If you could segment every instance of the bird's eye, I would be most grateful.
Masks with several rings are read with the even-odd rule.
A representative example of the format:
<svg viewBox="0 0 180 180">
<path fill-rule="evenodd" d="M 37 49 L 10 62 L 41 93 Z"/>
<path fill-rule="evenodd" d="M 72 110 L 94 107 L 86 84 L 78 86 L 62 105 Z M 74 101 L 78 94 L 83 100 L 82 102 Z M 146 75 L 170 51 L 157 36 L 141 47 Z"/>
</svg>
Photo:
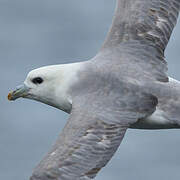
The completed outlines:
<svg viewBox="0 0 180 180">
<path fill-rule="evenodd" d="M 33 79 L 32 78 L 32 82 L 35 84 L 40 84 L 44 81 L 43 80 L 41 77 L 37 77 Z"/>
</svg>

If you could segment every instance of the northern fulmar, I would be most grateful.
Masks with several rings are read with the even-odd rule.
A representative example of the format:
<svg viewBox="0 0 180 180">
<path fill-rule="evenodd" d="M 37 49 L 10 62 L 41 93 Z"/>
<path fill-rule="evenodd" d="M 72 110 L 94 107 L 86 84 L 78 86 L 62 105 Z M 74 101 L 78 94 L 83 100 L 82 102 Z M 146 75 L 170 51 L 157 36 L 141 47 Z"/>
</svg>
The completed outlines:
<svg viewBox="0 0 180 180">
<path fill-rule="evenodd" d="M 112 25 L 105 41 L 98 53 L 91 60 L 69 64 L 57 65 L 42 67 L 34 70 L 30 72 L 22 85 L 8 95 L 8 100 L 14 100 L 21 97 L 35 100 L 53 106 L 70 114 L 68 121 L 61 133 L 57 141 L 49 152 L 34 170 L 30 180 L 89 180 L 94 178 L 97 174 L 110 160 L 118 148 L 128 128 L 143 129 L 161 129 L 180 128 L 180 82 L 167 76 L 167 65 L 164 55 L 164 51 L 171 35 L 173 29 L 176 24 L 180 8 L 180 0 L 117 0 L 117 5 Z"/>
</svg>

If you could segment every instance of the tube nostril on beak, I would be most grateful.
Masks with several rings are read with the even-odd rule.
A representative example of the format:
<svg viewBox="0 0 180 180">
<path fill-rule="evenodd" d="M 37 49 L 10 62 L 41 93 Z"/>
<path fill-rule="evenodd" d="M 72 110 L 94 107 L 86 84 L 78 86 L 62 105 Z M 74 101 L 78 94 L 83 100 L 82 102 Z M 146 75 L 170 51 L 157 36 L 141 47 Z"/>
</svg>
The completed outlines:
<svg viewBox="0 0 180 180">
<path fill-rule="evenodd" d="M 12 101 L 17 99 L 21 97 L 26 97 L 28 94 L 28 92 L 30 88 L 29 88 L 24 84 L 20 86 L 19 86 L 13 91 L 10 92 L 7 97 L 8 99 L 8 100 Z"/>
</svg>

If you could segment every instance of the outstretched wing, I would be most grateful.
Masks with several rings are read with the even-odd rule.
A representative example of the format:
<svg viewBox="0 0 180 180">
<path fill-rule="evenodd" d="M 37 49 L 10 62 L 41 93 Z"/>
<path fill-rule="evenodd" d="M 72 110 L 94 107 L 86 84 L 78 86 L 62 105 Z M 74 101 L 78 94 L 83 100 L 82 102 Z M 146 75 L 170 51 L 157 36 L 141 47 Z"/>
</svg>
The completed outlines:
<svg viewBox="0 0 180 180">
<path fill-rule="evenodd" d="M 107 59 L 112 62 L 113 61 L 117 61 L 121 64 L 127 64 L 126 70 L 131 65 L 133 69 L 136 69 L 136 72 L 140 71 L 142 77 L 146 74 L 156 80 L 164 82 L 168 82 L 167 71 L 167 66 L 166 62 L 164 58 L 164 51 L 166 47 L 170 37 L 173 29 L 176 24 L 180 8 L 180 0 L 117 0 L 117 6 L 111 29 L 108 34 L 103 46 L 100 51 L 98 55 L 102 56 L 98 59 Z"/>
<path fill-rule="evenodd" d="M 106 96 L 99 92 L 98 96 L 84 95 L 74 101 L 72 111 L 69 119 L 66 125 L 56 143 L 52 149 L 44 159 L 40 163 L 35 170 L 30 180 L 89 180 L 94 178 L 100 169 L 106 165 L 118 148 L 129 125 L 137 121 L 138 118 L 144 117 L 150 114 L 154 111 L 157 104 L 157 100 L 154 96 L 137 92 L 132 92 L 126 91 L 118 98 L 110 95 Z"/>
<path fill-rule="evenodd" d="M 115 46 L 115 45 L 132 40 L 136 40 L 145 41 L 148 45 L 154 44 L 160 53 L 162 54 L 168 42 L 173 29 L 176 24 L 180 8 L 180 0 L 117 0 L 117 6 L 112 26 L 103 47 Z"/>
</svg>

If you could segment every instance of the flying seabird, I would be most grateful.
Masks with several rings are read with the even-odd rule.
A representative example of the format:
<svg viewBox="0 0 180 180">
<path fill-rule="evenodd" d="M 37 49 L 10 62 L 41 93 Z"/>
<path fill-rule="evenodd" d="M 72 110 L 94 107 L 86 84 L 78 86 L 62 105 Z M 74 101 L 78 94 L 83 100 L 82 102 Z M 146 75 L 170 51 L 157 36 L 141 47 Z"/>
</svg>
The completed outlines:
<svg viewBox="0 0 180 180">
<path fill-rule="evenodd" d="M 20 97 L 33 99 L 55 107 L 64 111 L 70 114 L 69 120 L 62 131 L 56 143 L 49 152 L 34 170 L 30 180 L 89 180 L 95 178 L 100 169 L 105 166 L 115 153 L 121 142 L 128 128 L 143 129 L 161 129 L 180 128 L 180 82 L 168 77 L 167 72 L 167 64 L 164 57 L 164 52 L 173 29 L 177 21 L 178 15 L 180 8 L 180 0 L 117 0 L 117 6 L 113 20 L 112 26 L 103 45 L 95 57 L 88 61 L 69 64 L 57 65 L 43 67 L 34 70 L 30 72 L 22 85 L 8 95 L 8 100 L 14 100 Z"/>
</svg>

